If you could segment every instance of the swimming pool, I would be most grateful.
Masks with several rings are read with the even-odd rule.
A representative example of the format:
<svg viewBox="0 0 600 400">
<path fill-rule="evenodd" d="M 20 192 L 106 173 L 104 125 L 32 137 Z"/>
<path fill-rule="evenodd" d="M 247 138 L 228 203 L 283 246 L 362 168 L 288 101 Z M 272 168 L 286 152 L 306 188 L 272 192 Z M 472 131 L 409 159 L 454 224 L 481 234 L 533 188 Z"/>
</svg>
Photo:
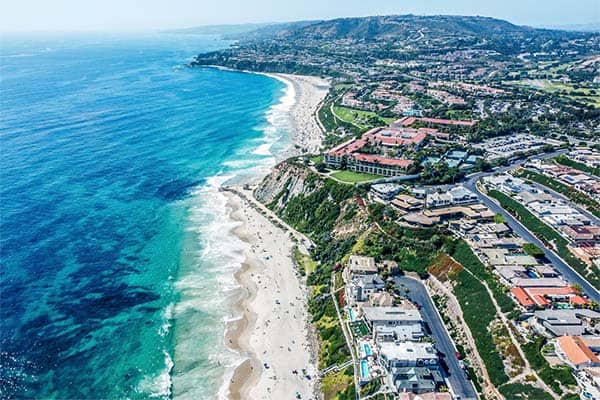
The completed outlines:
<svg viewBox="0 0 600 400">
<path fill-rule="evenodd" d="M 355 318 L 353 310 L 350 307 L 348 310 L 349 317 L 351 322 L 354 322 L 355 320 Z"/>
<path fill-rule="evenodd" d="M 368 364 L 366 360 L 361 360 L 360 363 L 360 367 L 361 377 L 363 380 L 367 380 L 369 376 L 369 373 Z"/>
<path fill-rule="evenodd" d="M 365 343 L 364 346 L 364 348 L 366 356 L 370 356 L 372 355 L 372 351 L 369 344 L 367 343 Z"/>
</svg>

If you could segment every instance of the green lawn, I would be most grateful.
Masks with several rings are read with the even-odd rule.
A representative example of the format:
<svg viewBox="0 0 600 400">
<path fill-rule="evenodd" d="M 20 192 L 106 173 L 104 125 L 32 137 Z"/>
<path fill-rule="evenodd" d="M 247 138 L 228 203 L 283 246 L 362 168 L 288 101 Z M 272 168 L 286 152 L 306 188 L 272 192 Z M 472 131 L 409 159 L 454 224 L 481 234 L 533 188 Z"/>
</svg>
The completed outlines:
<svg viewBox="0 0 600 400">
<path fill-rule="evenodd" d="M 525 80 L 511 81 L 505 81 L 504 83 L 509 85 L 522 86 L 552 94 L 556 94 L 585 103 L 589 104 L 595 107 L 600 107 L 600 95 L 598 91 L 592 92 L 596 88 L 576 88 L 572 85 L 543 79 L 523 79 Z"/>
<path fill-rule="evenodd" d="M 309 275 L 314 272 L 318 264 L 317 262 L 313 261 L 309 255 L 304 254 L 296 247 L 294 250 L 294 258 L 298 266 L 303 274 Z"/>
<path fill-rule="evenodd" d="M 369 121 L 369 119 L 378 118 L 382 120 L 385 124 L 389 124 L 395 121 L 395 118 L 386 118 L 380 117 L 374 112 L 354 109 L 346 107 L 338 106 L 334 106 L 333 110 L 336 116 L 343 121 L 349 123 L 357 125 L 363 129 L 367 129 L 373 126 Z"/>
<path fill-rule="evenodd" d="M 383 176 L 361 173 L 351 171 L 347 171 L 336 171 L 329 175 L 340 181 L 347 183 L 358 183 L 367 182 L 378 179 L 384 178 Z"/>
</svg>

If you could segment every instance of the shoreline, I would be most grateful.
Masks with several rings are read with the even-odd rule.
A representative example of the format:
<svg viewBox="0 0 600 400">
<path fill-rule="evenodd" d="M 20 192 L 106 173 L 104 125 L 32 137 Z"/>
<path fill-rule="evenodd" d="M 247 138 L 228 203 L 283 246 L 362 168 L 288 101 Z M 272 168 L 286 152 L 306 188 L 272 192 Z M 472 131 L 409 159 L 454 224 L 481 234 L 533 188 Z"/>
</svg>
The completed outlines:
<svg viewBox="0 0 600 400">
<path fill-rule="evenodd" d="M 242 357 L 226 385 L 226 397 L 234 400 L 252 398 L 263 399 L 288 397 L 297 393 L 304 399 L 318 398 L 318 348 L 307 308 L 308 289 L 301 280 L 293 261 L 293 250 L 297 243 L 310 243 L 309 239 L 285 224 L 278 227 L 273 221 L 274 216 L 253 198 L 252 192 L 239 188 L 222 190 L 227 198 L 227 205 L 231 210 L 229 218 L 242 224 L 231 232 L 249 245 L 244 253 L 245 261 L 233 276 L 240 287 L 240 296 L 233 306 L 233 312 L 241 316 L 227 323 L 224 340 L 227 347 Z M 293 90 L 294 102 L 289 111 L 292 124 L 290 135 L 290 154 L 274 155 L 278 162 L 283 158 L 312 151 L 319 152 L 324 134 L 316 120 L 316 111 L 327 94 L 329 83 L 321 78 L 281 74 L 258 73 L 281 81 Z M 251 72 L 215 67 L 236 72 Z M 255 177 L 258 182 L 263 175 Z"/>
<path fill-rule="evenodd" d="M 215 65 L 202 65 L 195 68 L 209 68 L 231 72 L 254 74 L 266 76 L 279 81 L 293 88 L 295 100 L 291 108 L 290 113 L 292 125 L 292 132 L 290 132 L 291 147 L 289 153 L 285 158 L 302 154 L 316 154 L 321 150 L 323 138 L 325 133 L 317 120 L 316 114 L 327 93 L 331 85 L 328 80 L 314 76 L 279 73 L 261 72 L 246 70 L 241 70 Z"/>
<path fill-rule="evenodd" d="M 260 209 L 241 194 L 231 190 L 226 190 L 227 204 L 232 210 L 230 218 L 242 224 L 233 232 L 249 245 L 244 264 L 234 275 L 241 288 L 240 298 L 235 307 L 242 317 L 228 323 L 225 338 L 227 347 L 241 355 L 243 359 L 235 369 L 228 385 L 227 397 L 234 400 L 252 398 L 260 399 L 283 398 L 298 392 L 303 399 L 314 398 L 318 375 L 314 342 L 311 336 L 307 306 L 307 289 L 301 280 L 290 255 L 297 243 L 288 231 L 275 226 Z"/>
</svg>

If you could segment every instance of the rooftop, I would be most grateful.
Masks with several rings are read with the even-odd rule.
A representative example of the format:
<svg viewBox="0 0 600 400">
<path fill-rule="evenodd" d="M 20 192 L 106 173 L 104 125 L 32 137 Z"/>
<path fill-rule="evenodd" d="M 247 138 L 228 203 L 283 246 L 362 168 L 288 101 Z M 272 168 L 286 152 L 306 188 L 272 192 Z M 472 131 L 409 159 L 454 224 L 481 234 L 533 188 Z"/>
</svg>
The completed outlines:
<svg viewBox="0 0 600 400">
<path fill-rule="evenodd" d="M 577 366 L 585 364 L 600 364 L 600 360 L 583 341 L 580 337 L 574 336 L 562 336 L 557 339 L 557 343 L 570 364 Z"/>
<path fill-rule="evenodd" d="M 417 322 L 421 322 L 422 318 L 420 312 L 417 310 L 408 310 L 395 307 L 362 307 L 363 314 L 366 319 L 370 321 L 396 321 Z"/>
</svg>

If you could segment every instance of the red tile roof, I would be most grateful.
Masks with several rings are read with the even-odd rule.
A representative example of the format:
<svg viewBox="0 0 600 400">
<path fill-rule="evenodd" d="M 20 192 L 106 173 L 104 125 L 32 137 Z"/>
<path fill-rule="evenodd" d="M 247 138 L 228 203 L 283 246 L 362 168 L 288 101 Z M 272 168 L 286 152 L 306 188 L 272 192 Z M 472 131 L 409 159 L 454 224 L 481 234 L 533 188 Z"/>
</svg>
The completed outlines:
<svg viewBox="0 0 600 400">
<path fill-rule="evenodd" d="M 600 364 L 600 360 L 583 341 L 580 337 L 574 336 L 561 336 L 557 341 L 564 354 L 574 366 L 591 363 L 596 364 Z"/>
<path fill-rule="evenodd" d="M 512 294 L 522 306 L 527 308 L 535 305 L 536 303 L 524 290 L 524 289 L 519 287 L 515 287 L 510 290 Z"/>
<path fill-rule="evenodd" d="M 461 126 L 473 126 L 475 125 L 477 121 L 475 120 L 468 120 L 470 121 L 460 120 L 439 119 L 437 118 L 420 118 L 421 121 L 424 122 L 436 124 L 446 125 Z"/>
<path fill-rule="evenodd" d="M 385 166 L 391 166 L 406 167 L 410 166 L 413 162 L 412 160 L 400 159 L 395 159 L 378 156 L 360 153 L 356 153 L 352 156 L 358 161 L 367 162 L 384 165 Z"/>
<path fill-rule="evenodd" d="M 366 144 L 366 140 L 359 139 L 361 140 L 353 139 L 343 143 L 335 147 L 328 152 L 328 154 L 336 156 L 347 155 L 359 150 L 361 148 Z"/>
</svg>

